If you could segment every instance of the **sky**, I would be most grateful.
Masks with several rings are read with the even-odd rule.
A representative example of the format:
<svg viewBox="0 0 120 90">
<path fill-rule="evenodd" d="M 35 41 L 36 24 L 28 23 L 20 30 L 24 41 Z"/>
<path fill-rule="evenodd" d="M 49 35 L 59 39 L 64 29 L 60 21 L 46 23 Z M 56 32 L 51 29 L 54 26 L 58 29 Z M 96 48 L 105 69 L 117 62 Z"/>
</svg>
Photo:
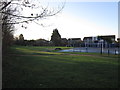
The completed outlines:
<svg viewBox="0 0 120 90">
<path fill-rule="evenodd" d="M 43 27 L 33 22 L 27 25 L 27 29 L 22 28 L 22 27 L 17 26 L 16 30 L 14 33 L 15 36 L 20 36 L 18 35 L 23 34 L 24 38 L 29 40 L 34 39 L 34 40 L 42 38 L 50 41 L 53 30 L 53 29 L 57 28 L 62 38 L 79 38 L 84 39 L 82 38 L 90 36 L 107 35 L 116 35 L 116 38 L 118 38 L 118 2 L 66 2 L 65 6 L 62 11 L 58 14 L 54 16 L 48 18 L 44 20 L 38 21 L 41 23 L 42 21 L 42 24 L 46 27 Z M 58 4 L 54 3 L 52 3 L 53 6 Z"/>
</svg>

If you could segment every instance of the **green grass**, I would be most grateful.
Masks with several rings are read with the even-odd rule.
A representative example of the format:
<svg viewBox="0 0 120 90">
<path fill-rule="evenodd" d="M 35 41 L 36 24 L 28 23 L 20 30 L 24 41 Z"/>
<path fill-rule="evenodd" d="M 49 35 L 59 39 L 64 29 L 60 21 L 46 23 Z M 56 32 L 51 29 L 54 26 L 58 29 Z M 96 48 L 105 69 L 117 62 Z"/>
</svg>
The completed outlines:
<svg viewBox="0 0 120 90">
<path fill-rule="evenodd" d="M 118 58 L 114 55 L 115 56 L 100 55 L 92 53 L 88 53 L 92 56 L 87 56 L 88 54 L 86 53 L 60 53 L 53 51 L 55 50 L 53 49 L 57 47 L 16 47 L 11 47 L 11 51 L 7 56 L 3 57 L 3 83 L 2 81 L 3 88 L 117 88 L 118 86 Z M 60 47 L 63 49 L 68 49 L 65 47 Z M 86 55 L 86 56 L 82 56 L 82 55 Z"/>
<path fill-rule="evenodd" d="M 33 47 L 33 46 L 14 46 L 14 47 L 11 47 L 12 50 L 12 53 L 19 53 L 20 55 L 21 53 L 23 54 L 24 53 L 24 54 L 34 54 L 35 53 L 35 54 L 44 54 L 45 53 L 45 54 L 58 54 L 58 53 L 56 53 L 56 51 L 58 51 L 58 50 L 55 50 L 55 48 L 61 48 L 63 51 L 64 49 L 69 49 L 73 47 L 49 47 L 49 46 L 48 47 L 39 47 L 39 46 Z M 13 50 L 15 50 L 13 51 Z M 11 52 L 10 53 L 11 53 Z M 55 52 L 55 53 L 54 52 Z M 60 54 L 60 53 L 59 53 Z"/>
</svg>

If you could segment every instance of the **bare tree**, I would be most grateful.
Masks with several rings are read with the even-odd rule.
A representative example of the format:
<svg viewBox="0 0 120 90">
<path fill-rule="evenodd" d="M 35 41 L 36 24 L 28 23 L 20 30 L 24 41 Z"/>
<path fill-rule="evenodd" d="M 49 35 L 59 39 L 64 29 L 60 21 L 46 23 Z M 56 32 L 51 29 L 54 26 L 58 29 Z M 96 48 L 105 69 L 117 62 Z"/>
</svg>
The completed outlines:
<svg viewBox="0 0 120 90">
<path fill-rule="evenodd" d="M 10 24 L 17 24 L 24 23 L 28 23 L 32 21 L 37 21 L 43 19 L 45 19 L 47 17 L 53 16 L 59 13 L 64 8 L 65 4 L 66 3 L 61 3 L 59 7 L 59 4 L 58 7 L 52 8 L 51 7 L 48 2 L 46 6 L 44 3 L 44 5 L 38 0 L 7 0 L 5 1 L 6 0 L 0 2 L 0 13 L 2 14 L 6 14 L 14 18 L 10 18 L 12 19 L 11 22 L 7 23 Z M 6 9 L 9 9 L 10 7 L 12 12 L 13 10 L 13 13 L 6 12 Z M 27 14 L 26 12 L 27 10 Z"/>
<path fill-rule="evenodd" d="M 11 24 L 6 24 L 10 22 L 9 21 L 11 20 L 11 17 L 9 15 L 5 14 L 4 14 L 2 18 L 2 24 L 1 25 L 2 29 L 1 27 L 2 31 L 2 50 L 4 54 L 7 52 L 8 47 L 12 45 L 13 40 L 13 36 L 14 26 Z M 8 9 L 8 10 L 5 11 L 11 13 L 11 12 L 12 11 Z"/>
<path fill-rule="evenodd" d="M 23 24 L 20 26 L 27 28 L 23 25 L 26 23 L 29 24 L 27 23 L 33 22 L 33 21 L 37 23 L 37 21 L 53 16 L 59 13 L 60 12 L 61 12 L 65 5 L 65 3 L 61 3 L 59 7 L 59 4 L 58 7 L 53 8 L 48 4 L 50 3 L 44 4 L 38 0 L 0 0 L 0 31 L 2 31 L 2 39 L 3 43 L 2 45 L 3 47 L 4 45 L 3 50 L 10 45 L 11 45 L 12 37 L 13 39 L 13 34 L 12 34 L 14 30 L 13 27 L 15 26 L 12 24 Z M 38 25 L 43 25 L 41 24 L 40 24 Z"/>
</svg>

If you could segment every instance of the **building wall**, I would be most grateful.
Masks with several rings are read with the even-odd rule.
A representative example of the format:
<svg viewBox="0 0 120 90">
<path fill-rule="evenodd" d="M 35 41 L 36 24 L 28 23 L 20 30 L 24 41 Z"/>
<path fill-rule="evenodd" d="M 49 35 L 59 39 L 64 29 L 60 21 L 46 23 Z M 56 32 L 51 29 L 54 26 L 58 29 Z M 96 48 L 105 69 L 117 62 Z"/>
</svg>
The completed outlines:
<svg viewBox="0 0 120 90">
<path fill-rule="evenodd" d="M 103 46 L 104 48 L 108 48 L 108 47 L 115 47 L 115 35 L 108 35 L 108 36 L 84 37 L 83 42 L 84 42 L 84 45 L 83 46 L 85 46 L 85 47 L 101 47 L 101 44 L 103 44 Z M 111 40 L 112 42 L 110 43 L 110 42 L 107 42 L 107 39 L 110 41 Z M 103 42 L 100 41 L 103 40 Z M 99 38 L 102 37 L 102 38 Z M 108 38 L 106 39 L 106 38 Z M 105 38 L 105 39 L 104 39 Z"/>
</svg>

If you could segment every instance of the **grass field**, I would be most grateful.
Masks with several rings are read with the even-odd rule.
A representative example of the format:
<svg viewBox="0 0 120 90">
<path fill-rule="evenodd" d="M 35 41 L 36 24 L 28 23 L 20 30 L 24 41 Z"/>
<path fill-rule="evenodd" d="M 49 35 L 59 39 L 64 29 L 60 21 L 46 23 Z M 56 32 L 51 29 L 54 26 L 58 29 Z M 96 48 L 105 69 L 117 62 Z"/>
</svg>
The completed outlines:
<svg viewBox="0 0 120 90">
<path fill-rule="evenodd" d="M 13 46 L 15 47 L 11 47 L 11 50 L 8 55 L 3 57 L 3 83 L 2 81 L 3 88 L 118 88 L 118 59 L 117 55 L 110 55 L 108 56 L 104 54 L 104 55 L 97 54 L 91 53 L 65 53 L 55 52 L 55 50 L 53 50 L 57 47 L 37 47 Z M 68 49 L 68 47 L 60 47 L 63 49 Z"/>
</svg>

